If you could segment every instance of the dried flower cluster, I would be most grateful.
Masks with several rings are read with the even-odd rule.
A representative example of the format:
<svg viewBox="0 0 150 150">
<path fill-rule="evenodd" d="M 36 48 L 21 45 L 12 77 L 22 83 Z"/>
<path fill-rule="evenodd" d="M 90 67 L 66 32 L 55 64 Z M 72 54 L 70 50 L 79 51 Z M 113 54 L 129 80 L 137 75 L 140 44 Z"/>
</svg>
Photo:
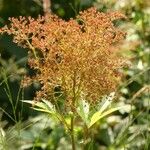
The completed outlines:
<svg viewBox="0 0 150 150">
<path fill-rule="evenodd" d="M 65 21 L 61 19 L 54 15 L 50 14 L 44 17 L 40 17 L 37 19 L 20 17 L 19 19 L 13 18 L 10 19 L 11 22 L 10 27 L 6 26 L 1 29 L 0 28 L 0 32 L 3 33 L 13 34 L 14 42 L 21 46 L 29 49 L 29 55 L 28 62 L 31 68 L 35 69 L 37 74 L 33 77 L 25 77 L 24 84 L 29 85 L 29 82 L 35 81 L 39 81 L 42 86 L 41 90 L 37 92 L 36 100 L 40 100 L 42 98 L 49 99 L 52 101 L 57 98 L 56 93 L 59 88 L 59 96 L 62 95 L 65 97 L 65 101 L 66 105 L 76 106 L 75 105 L 78 99 L 84 99 L 93 104 L 95 104 L 102 96 L 111 92 L 115 90 L 121 78 L 121 76 L 117 69 L 121 68 L 124 64 L 124 59 L 116 52 L 117 46 L 116 46 L 124 37 L 124 33 L 114 26 L 113 21 L 119 19 L 126 17 L 119 13 L 103 13 L 97 12 L 95 8 L 91 8 L 87 10 L 82 12 L 74 19 L 70 19 L 69 21 Z"/>
</svg>

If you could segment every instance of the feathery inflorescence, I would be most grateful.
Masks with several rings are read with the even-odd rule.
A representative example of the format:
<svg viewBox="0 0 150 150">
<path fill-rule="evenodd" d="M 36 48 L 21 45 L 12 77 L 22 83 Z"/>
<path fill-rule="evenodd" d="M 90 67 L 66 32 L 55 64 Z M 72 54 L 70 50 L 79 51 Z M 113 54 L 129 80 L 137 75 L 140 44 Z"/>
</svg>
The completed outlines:
<svg viewBox="0 0 150 150">
<path fill-rule="evenodd" d="M 114 91 L 120 82 L 122 76 L 118 70 L 124 66 L 125 59 L 118 54 L 118 45 L 125 35 L 119 28 L 114 26 L 113 21 L 118 19 L 125 18 L 124 14 L 113 12 L 115 13 L 100 13 L 95 8 L 91 8 L 82 12 L 74 19 L 70 19 L 69 21 L 65 21 L 52 14 L 41 17 L 37 19 L 21 17 L 19 19 L 15 18 L 10 18 L 10 27 L 6 26 L 0 29 L 0 33 L 5 33 L 12 34 L 14 42 L 23 47 L 28 48 L 29 52 L 28 63 L 30 67 L 36 71 L 36 75 L 31 77 L 27 76 L 23 82 L 23 86 L 28 85 L 34 81 L 40 82 L 41 86 L 41 90 L 37 92 L 36 100 L 40 100 L 44 98 L 52 101 L 57 97 L 55 93 L 58 86 L 60 94 L 64 96 L 66 106 L 74 106 L 79 99 L 83 99 L 94 105 L 102 96 Z"/>
</svg>

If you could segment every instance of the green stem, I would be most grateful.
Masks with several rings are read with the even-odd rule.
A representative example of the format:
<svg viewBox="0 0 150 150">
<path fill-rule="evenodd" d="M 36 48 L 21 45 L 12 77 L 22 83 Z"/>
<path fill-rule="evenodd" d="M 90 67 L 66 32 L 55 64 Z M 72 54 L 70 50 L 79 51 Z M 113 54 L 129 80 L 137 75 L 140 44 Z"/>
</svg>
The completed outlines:
<svg viewBox="0 0 150 150">
<path fill-rule="evenodd" d="M 84 133 L 83 134 L 84 138 L 83 136 L 83 150 L 87 149 L 86 148 L 88 135 L 88 129 L 86 125 L 84 125 L 83 130 Z"/>
<path fill-rule="evenodd" d="M 74 71 L 73 84 L 73 90 L 72 88 L 73 92 L 72 106 L 71 110 L 72 108 L 71 122 L 71 126 L 70 130 L 71 134 L 70 132 L 71 137 L 72 149 L 72 150 L 76 150 L 75 142 L 74 129 L 74 121 L 75 117 L 74 116 L 74 111 L 76 99 L 76 71 Z"/>
<path fill-rule="evenodd" d="M 4 82 L 6 86 L 6 88 L 4 88 L 5 91 L 7 95 L 9 101 L 12 107 L 12 109 L 14 117 L 15 122 L 17 122 L 16 112 L 14 102 L 13 104 L 13 99 L 12 95 L 8 82 L 7 75 L 5 74 L 7 74 L 5 70 L 3 69 L 1 70 L 3 70 L 2 74 L 4 79 Z"/>
<path fill-rule="evenodd" d="M 72 114 L 71 121 L 71 138 L 72 146 L 72 150 L 76 150 L 75 143 L 74 130 L 74 116 Z"/>
</svg>

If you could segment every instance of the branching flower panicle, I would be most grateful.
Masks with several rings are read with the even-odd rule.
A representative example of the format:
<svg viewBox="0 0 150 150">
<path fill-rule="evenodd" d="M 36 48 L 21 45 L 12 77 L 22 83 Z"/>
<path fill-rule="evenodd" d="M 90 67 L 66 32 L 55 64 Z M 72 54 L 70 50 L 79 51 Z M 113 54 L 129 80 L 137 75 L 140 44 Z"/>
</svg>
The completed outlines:
<svg viewBox="0 0 150 150">
<path fill-rule="evenodd" d="M 118 69 L 123 67 L 124 63 L 124 59 L 118 54 L 116 50 L 119 43 L 124 37 L 125 34 L 119 29 L 113 25 L 113 21 L 118 19 L 125 18 L 125 16 L 119 13 L 100 13 L 95 8 L 91 8 L 80 13 L 75 19 L 71 19 L 68 21 L 63 20 L 54 15 L 50 14 L 44 17 L 40 17 L 37 19 L 20 17 L 19 19 L 13 18 L 10 19 L 11 22 L 10 27 L 4 27 L 0 30 L 1 34 L 5 32 L 13 35 L 14 42 L 21 46 L 29 49 L 29 55 L 28 62 L 31 68 L 37 71 L 35 77 L 25 77 L 24 81 L 24 85 L 29 85 L 30 82 L 35 81 L 39 81 L 42 86 L 41 90 L 37 92 L 36 100 L 41 100 L 41 97 L 52 101 L 57 98 L 56 93 L 58 87 L 60 93 L 59 96 L 63 95 L 65 98 L 65 105 L 74 107 L 80 98 L 84 99 L 94 105 L 103 95 L 108 94 L 116 89 L 121 79 L 121 75 L 118 71 Z"/>
</svg>

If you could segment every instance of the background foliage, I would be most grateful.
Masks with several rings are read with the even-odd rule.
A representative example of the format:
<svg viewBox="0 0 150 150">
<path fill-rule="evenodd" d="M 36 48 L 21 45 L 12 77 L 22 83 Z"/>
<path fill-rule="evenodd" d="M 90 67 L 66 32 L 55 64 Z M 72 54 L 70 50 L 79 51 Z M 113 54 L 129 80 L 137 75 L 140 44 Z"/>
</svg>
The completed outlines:
<svg viewBox="0 0 150 150">
<path fill-rule="evenodd" d="M 102 119 L 95 127 L 92 131 L 94 134 L 94 142 L 90 144 L 93 145 L 93 149 L 108 150 L 146 150 L 150 149 L 150 94 L 149 96 L 150 88 L 150 41 L 150 2 L 146 0 L 73 0 L 52 0 L 52 12 L 55 13 L 64 19 L 68 19 L 77 15 L 79 11 L 87 8 L 91 6 L 96 6 L 101 11 L 105 12 L 118 10 L 124 13 L 129 18 L 124 24 L 116 23 L 121 25 L 121 28 L 127 32 L 127 36 L 126 40 L 123 44 L 123 48 L 126 50 L 132 50 L 126 54 L 131 58 L 129 62 L 131 68 L 123 71 L 126 75 L 126 81 L 121 84 L 115 104 L 117 106 L 124 104 L 128 104 L 128 110 L 127 108 L 117 112 L 105 119 Z M 51 119 L 47 116 L 39 114 L 20 101 L 23 99 L 33 99 L 37 86 L 33 85 L 24 91 L 20 89 L 20 81 L 22 77 L 28 69 L 26 62 L 27 51 L 22 49 L 11 42 L 12 38 L 5 35 L 0 37 L 0 119 L 1 117 L 0 126 L 0 149 L 16 149 L 20 150 L 35 149 L 51 150 L 56 149 L 60 150 L 66 149 L 70 149 L 71 147 L 70 143 L 68 143 L 68 138 L 64 130 L 61 125 L 57 124 L 57 121 Z M 21 15 L 24 16 L 31 16 L 36 17 L 40 14 L 43 15 L 42 5 L 42 1 L 38 0 L 0 0 L 0 27 L 8 23 L 8 18 L 13 16 L 17 17 Z M 79 143 L 82 142 L 80 138 L 81 129 L 77 128 L 78 139 Z"/>
</svg>

